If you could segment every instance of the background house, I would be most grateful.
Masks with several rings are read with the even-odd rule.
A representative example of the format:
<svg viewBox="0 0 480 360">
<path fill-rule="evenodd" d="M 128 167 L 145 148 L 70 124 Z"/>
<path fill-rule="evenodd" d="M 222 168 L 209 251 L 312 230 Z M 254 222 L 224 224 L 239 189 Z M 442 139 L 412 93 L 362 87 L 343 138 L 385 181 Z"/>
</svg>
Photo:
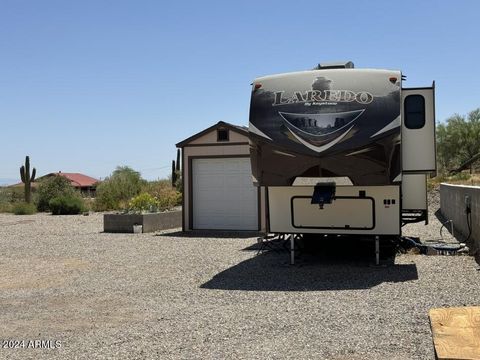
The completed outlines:
<svg viewBox="0 0 480 360">
<path fill-rule="evenodd" d="M 94 178 L 80 173 L 64 173 L 60 171 L 55 173 L 50 173 L 43 176 L 37 178 L 33 184 L 32 182 L 32 187 L 35 189 L 42 180 L 54 176 L 61 176 L 67 179 L 73 187 L 80 191 L 81 195 L 84 197 L 95 197 L 96 193 L 96 187 L 100 180 Z M 22 183 L 18 183 L 10 186 L 14 187 L 22 187 L 25 185 Z"/>
<path fill-rule="evenodd" d="M 71 185 L 81 192 L 82 196 L 87 197 L 95 197 L 96 191 L 96 187 L 99 182 L 99 180 L 89 176 L 79 173 L 64 173 L 60 171 L 56 173 L 50 173 L 43 176 L 37 179 L 37 181 L 41 181 L 43 179 L 54 176 L 61 176 L 69 180 Z"/>
</svg>

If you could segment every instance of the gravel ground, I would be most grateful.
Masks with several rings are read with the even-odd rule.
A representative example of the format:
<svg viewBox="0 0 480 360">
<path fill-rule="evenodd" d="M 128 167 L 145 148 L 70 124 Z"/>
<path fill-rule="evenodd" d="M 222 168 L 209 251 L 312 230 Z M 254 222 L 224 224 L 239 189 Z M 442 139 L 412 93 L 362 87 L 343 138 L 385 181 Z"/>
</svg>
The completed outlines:
<svg viewBox="0 0 480 360">
<path fill-rule="evenodd" d="M 236 235 L 186 237 L 174 231 L 157 234 L 103 234 L 101 215 L 81 216 L 53 216 L 42 214 L 23 216 L 0 214 L 0 340 L 59 340 L 62 347 L 53 349 L 0 349 L 0 359 L 103 359 L 120 358 L 143 359 L 203 359 L 207 358 L 284 359 L 434 359 L 434 354 L 427 312 L 431 307 L 477 305 L 480 298 L 480 273 L 473 258 L 466 256 L 428 256 L 408 254 L 397 256 L 394 266 L 376 268 L 361 260 L 324 259 L 304 258 L 301 266 L 289 267 L 287 254 L 270 252 L 258 257 L 252 247 L 256 238 Z M 438 237 L 434 215 L 428 227 L 410 225 L 406 231 L 423 238 Z"/>
</svg>

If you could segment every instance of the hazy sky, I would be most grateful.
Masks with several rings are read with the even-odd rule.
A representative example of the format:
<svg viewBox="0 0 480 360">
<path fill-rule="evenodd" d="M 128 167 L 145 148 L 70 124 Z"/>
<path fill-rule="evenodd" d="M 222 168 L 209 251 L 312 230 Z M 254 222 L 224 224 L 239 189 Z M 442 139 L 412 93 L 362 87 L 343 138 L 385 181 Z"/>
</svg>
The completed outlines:
<svg viewBox="0 0 480 360">
<path fill-rule="evenodd" d="M 241 125 L 248 124 L 250 84 L 255 77 L 275 73 L 309 69 L 321 61 L 352 60 L 357 67 L 400 69 L 408 77 L 403 86 L 429 86 L 434 79 L 437 85 L 436 108 L 437 121 L 442 121 L 454 113 L 464 114 L 480 106 L 480 52 L 479 1 L 234 1 L 136 1 L 69 0 L 0 0 L 0 179 L 17 179 L 19 168 L 27 154 L 40 175 L 54 171 L 81 172 L 98 178 L 108 176 L 117 165 L 130 165 L 149 179 L 168 176 L 171 160 L 175 158 L 175 143 L 221 120 Z"/>
</svg>

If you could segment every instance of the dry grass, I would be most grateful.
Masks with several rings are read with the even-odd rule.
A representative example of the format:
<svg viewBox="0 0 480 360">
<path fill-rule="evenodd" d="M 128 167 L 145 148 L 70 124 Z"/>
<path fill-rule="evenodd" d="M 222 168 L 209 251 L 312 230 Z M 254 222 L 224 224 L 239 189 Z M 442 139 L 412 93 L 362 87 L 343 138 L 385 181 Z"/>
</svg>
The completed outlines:
<svg viewBox="0 0 480 360">
<path fill-rule="evenodd" d="M 469 171 L 464 172 L 450 176 L 440 175 L 434 178 L 428 179 L 427 184 L 428 189 L 430 190 L 434 188 L 437 188 L 440 184 L 444 182 L 452 184 L 461 185 L 480 186 L 480 173 L 469 174 Z"/>
</svg>

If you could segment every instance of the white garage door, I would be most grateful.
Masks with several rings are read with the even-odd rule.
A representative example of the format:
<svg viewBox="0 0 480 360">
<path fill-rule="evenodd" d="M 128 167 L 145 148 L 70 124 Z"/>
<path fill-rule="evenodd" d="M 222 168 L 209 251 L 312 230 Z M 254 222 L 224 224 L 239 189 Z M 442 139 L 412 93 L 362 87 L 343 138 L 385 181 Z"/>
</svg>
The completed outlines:
<svg viewBox="0 0 480 360">
<path fill-rule="evenodd" d="M 257 188 L 252 185 L 250 158 L 222 158 L 220 159 L 192 159 L 192 166 L 193 218 L 193 229 L 221 229 L 244 230 L 258 230 L 258 195 Z"/>
</svg>

